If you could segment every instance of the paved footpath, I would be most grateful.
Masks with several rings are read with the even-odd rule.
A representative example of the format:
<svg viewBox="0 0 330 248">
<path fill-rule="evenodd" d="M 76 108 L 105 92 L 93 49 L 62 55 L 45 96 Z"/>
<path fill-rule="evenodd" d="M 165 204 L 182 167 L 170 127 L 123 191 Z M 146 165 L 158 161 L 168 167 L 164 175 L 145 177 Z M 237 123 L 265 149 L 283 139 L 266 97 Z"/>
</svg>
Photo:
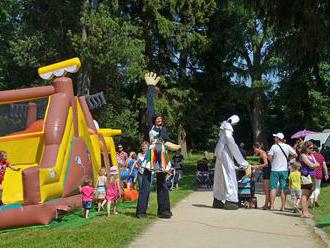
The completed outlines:
<svg viewBox="0 0 330 248">
<path fill-rule="evenodd" d="M 172 211 L 174 215 L 171 219 L 167 220 L 161 219 L 150 226 L 147 230 L 131 243 L 129 247 L 134 248 L 185 248 L 189 248 L 250 247 L 254 248 L 261 247 L 291 248 L 298 247 L 300 248 L 325 247 L 318 237 L 314 234 L 311 228 L 305 224 L 303 220 L 290 212 L 268 211 L 257 209 L 240 209 L 236 211 L 229 211 L 211 208 L 213 196 L 211 191 L 196 191 L 180 202 L 176 206 Z M 264 199 L 262 195 L 258 195 L 258 205 L 261 207 Z M 159 236 L 163 237 L 160 241 Z"/>
</svg>

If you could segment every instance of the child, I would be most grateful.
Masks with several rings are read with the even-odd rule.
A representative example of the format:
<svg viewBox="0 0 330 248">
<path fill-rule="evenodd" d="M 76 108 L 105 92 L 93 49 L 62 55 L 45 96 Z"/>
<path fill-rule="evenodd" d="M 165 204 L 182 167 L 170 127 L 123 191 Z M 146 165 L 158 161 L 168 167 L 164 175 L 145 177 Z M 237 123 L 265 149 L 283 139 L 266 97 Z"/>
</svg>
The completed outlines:
<svg viewBox="0 0 330 248">
<path fill-rule="evenodd" d="M 85 179 L 83 183 L 83 186 L 80 186 L 79 189 L 82 196 L 82 204 L 84 212 L 84 218 L 86 218 L 86 220 L 89 216 L 89 212 L 92 206 L 93 196 L 94 192 L 94 188 L 92 186 L 92 180 L 88 179 Z"/>
<path fill-rule="evenodd" d="M 110 183 L 106 193 L 107 207 L 107 217 L 110 217 L 110 211 L 111 203 L 113 200 L 113 214 L 115 215 L 119 214 L 117 212 L 117 200 L 120 198 L 121 192 L 118 168 L 116 166 L 112 166 L 110 169 Z"/>
<path fill-rule="evenodd" d="M 131 152 L 130 157 L 130 159 L 128 163 L 129 175 L 128 179 L 127 188 L 130 189 L 132 184 L 134 184 L 134 181 L 136 177 L 138 171 L 137 156 L 135 152 Z"/>
<path fill-rule="evenodd" d="M 299 213 L 298 205 L 299 205 L 302 194 L 301 185 L 301 174 L 299 171 L 301 164 L 298 162 L 296 162 L 291 165 L 291 170 L 292 170 L 289 176 L 289 185 L 291 197 L 291 199 L 293 206 L 294 210 L 292 210 L 296 213 Z"/>
<path fill-rule="evenodd" d="M 183 166 L 184 158 L 182 154 L 181 155 L 181 150 L 177 150 L 175 155 L 174 155 L 172 159 L 173 159 L 173 165 L 175 172 L 175 176 L 174 180 L 176 188 L 177 190 L 179 187 L 179 182 L 183 176 Z"/>
<path fill-rule="evenodd" d="M 98 212 L 100 212 L 106 202 L 105 200 L 106 192 L 106 182 L 107 184 L 106 170 L 103 166 L 100 170 L 98 180 L 97 178 L 96 191 L 96 195 L 98 203 Z"/>
<path fill-rule="evenodd" d="M 19 171 L 20 169 L 21 168 L 16 168 L 11 165 L 10 162 L 7 161 L 7 153 L 4 151 L 0 151 L 0 206 L 3 205 L 2 198 L 2 191 L 3 193 L 2 182 L 3 182 L 7 166 L 8 167 L 15 171 Z"/>
</svg>

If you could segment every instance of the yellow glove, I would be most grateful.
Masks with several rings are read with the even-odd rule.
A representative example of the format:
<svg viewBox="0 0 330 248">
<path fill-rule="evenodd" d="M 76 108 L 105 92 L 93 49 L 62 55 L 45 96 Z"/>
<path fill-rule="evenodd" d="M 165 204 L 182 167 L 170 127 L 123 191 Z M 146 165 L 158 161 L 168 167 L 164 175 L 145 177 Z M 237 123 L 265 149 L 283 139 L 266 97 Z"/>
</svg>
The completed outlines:
<svg viewBox="0 0 330 248">
<path fill-rule="evenodd" d="M 146 73 L 145 76 L 145 81 L 147 85 L 151 85 L 156 86 L 160 79 L 159 75 L 157 78 L 157 74 L 152 72 L 148 72 L 150 73 Z"/>
<path fill-rule="evenodd" d="M 181 149 L 181 145 L 179 145 L 169 142 L 167 142 L 164 144 L 167 149 L 171 151 L 176 151 L 180 149 Z"/>
</svg>

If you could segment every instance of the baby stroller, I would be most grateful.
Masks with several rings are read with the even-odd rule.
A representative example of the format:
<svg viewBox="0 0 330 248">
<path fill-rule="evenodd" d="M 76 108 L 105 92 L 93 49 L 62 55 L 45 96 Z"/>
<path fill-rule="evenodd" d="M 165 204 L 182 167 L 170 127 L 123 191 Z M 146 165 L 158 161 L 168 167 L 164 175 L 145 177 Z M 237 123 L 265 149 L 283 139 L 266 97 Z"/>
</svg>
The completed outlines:
<svg viewBox="0 0 330 248">
<path fill-rule="evenodd" d="M 168 174 L 166 177 L 166 185 L 169 190 L 171 190 L 175 189 L 176 181 L 176 171 L 173 167 L 171 170 L 171 174 Z"/>
<path fill-rule="evenodd" d="M 235 173 L 237 174 L 238 186 L 238 195 L 239 205 L 240 207 L 251 208 L 257 208 L 257 199 L 255 196 L 255 184 L 254 175 L 251 171 L 251 177 L 249 178 L 244 178 L 245 172 L 245 171 L 240 169 Z"/>
<path fill-rule="evenodd" d="M 210 174 L 208 166 L 208 160 L 206 159 L 202 159 L 204 160 L 199 160 L 197 163 L 196 180 L 196 184 L 203 186 L 205 186 L 209 188 L 212 187 L 212 182 L 210 179 Z"/>
</svg>

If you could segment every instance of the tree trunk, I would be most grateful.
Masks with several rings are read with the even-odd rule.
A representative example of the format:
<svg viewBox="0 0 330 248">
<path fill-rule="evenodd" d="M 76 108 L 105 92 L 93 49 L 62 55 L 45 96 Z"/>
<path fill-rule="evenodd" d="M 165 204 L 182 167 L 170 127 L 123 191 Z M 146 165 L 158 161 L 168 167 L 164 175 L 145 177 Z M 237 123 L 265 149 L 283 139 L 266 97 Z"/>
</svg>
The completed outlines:
<svg viewBox="0 0 330 248">
<path fill-rule="evenodd" d="M 178 140 L 178 144 L 181 145 L 181 153 L 184 157 L 185 158 L 186 158 L 188 154 L 187 153 L 187 148 L 186 137 L 186 133 L 185 129 L 182 124 L 179 124 L 177 136 Z"/>
<path fill-rule="evenodd" d="M 153 33 L 153 29 L 150 17 L 152 14 L 151 10 L 148 8 L 147 8 L 144 13 L 143 18 L 144 18 L 143 23 L 144 21 L 143 29 L 145 45 L 145 56 L 147 69 L 152 71 L 156 68 L 153 68 L 153 39 L 152 41 Z"/>
<path fill-rule="evenodd" d="M 180 108 L 179 110 L 178 108 L 178 118 L 179 116 L 178 123 L 178 129 L 177 134 L 178 140 L 177 140 L 179 145 L 181 145 L 181 152 L 182 154 L 186 159 L 187 155 L 187 148 L 186 135 L 186 131 L 184 127 L 185 119 L 185 109 Z M 188 57 L 186 53 L 185 52 L 181 52 L 179 61 L 179 65 L 178 69 L 179 69 L 178 81 L 177 83 L 179 88 L 184 88 L 187 80 L 186 74 L 186 69 Z M 181 99 L 182 102 L 185 99 Z"/>
<path fill-rule="evenodd" d="M 267 146 L 267 140 L 265 136 L 263 124 L 263 99 L 262 90 L 258 89 L 251 89 L 253 90 L 252 97 L 252 105 L 249 112 L 250 112 L 250 119 L 253 135 L 253 142 L 255 143 L 257 142 L 264 145 L 266 148 Z"/>
<path fill-rule="evenodd" d="M 81 71 L 78 78 L 77 93 L 78 97 L 80 95 L 89 95 L 90 93 L 91 81 L 89 64 L 87 58 L 84 57 L 84 55 L 81 55 L 82 64 Z M 91 0 L 85 0 L 84 3 L 84 8 L 87 9 L 91 8 L 94 11 L 96 11 L 98 6 L 98 0 L 94 0 L 90 1 Z M 82 45 L 87 39 L 87 30 L 86 26 L 83 22 L 82 25 Z"/>
<path fill-rule="evenodd" d="M 262 85 L 259 85 L 262 80 L 262 72 L 261 68 L 262 64 L 261 57 L 262 57 L 261 50 L 262 44 L 254 44 L 253 49 L 253 63 L 252 68 L 249 68 L 252 81 L 252 97 L 251 106 L 249 110 L 250 114 L 250 119 L 253 135 L 253 142 L 263 144 L 264 147 L 267 147 L 267 141 L 264 130 L 263 121 L 263 97 L 264 89 Z M 255 82 L 258 82 L 256 86 Z"/>
<path fill-rule="evenodd" d="M 91 84 L 91 80 L 89 74 L 89 68 L 87 59 L 82 59 L 82 65 L 80 75 L 79 73 L 78 84 L 77 95 L 80 96 L 85 95 L 89 95 L 90 91 Z"/>
</svg>

